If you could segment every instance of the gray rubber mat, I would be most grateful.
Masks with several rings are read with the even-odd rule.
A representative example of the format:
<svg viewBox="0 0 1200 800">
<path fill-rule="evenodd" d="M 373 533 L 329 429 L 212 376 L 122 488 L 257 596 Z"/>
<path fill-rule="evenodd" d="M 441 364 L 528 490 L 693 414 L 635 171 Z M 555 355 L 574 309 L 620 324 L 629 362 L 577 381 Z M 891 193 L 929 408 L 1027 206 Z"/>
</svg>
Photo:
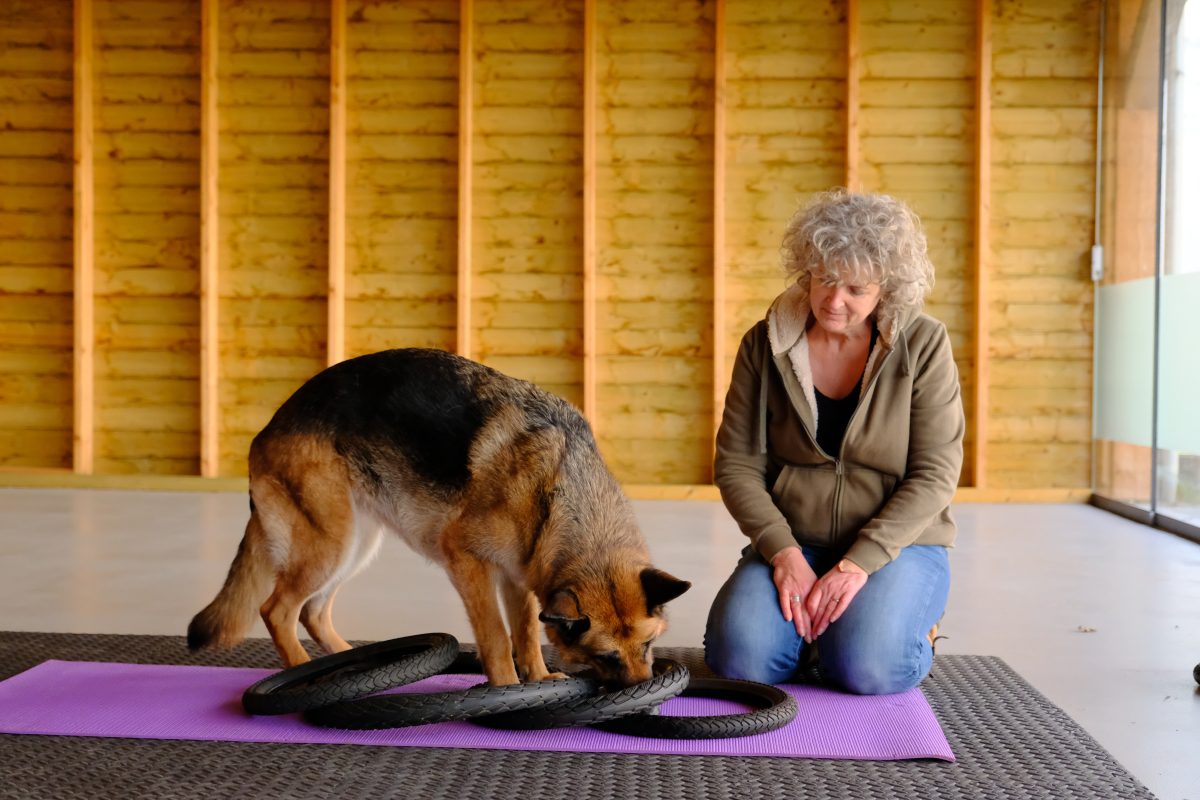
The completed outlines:
<svg viewBox="0 0 1200 800">
<path fill-rule="evenodd" d="M 525 800 L 579 800 L 733 798 L 923 798 L 1072 799 L 1150 798 L 1154 797 L 1073 721 L 995 657 L 939 655 L 924 690 L 959 760 L 955 764 L 933 761 L 880 762 L 728 757 L 660 756 L 312 745 L 293 745 L 0 735 L 0 798 L 312 798 L 521 798 Z M 251 640 L 230 653 L 189 654 L 180 637 L 52 634 L 0 632 L 0 679 L 49 659 L 270 667 L 279 666 L 267 640 Z M 658 648 L 659 654 L 681 660 L 698 674 L 707 674 L 697 648 Z"/>
</svg>

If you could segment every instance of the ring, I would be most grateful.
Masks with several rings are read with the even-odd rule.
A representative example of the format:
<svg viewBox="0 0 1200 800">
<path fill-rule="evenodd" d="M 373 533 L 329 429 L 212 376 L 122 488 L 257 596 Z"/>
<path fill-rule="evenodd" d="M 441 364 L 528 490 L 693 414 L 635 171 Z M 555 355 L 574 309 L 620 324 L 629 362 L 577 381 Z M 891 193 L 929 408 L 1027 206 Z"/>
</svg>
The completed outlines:
<svg viewBox="0 0 1200 800">
<path fill-rule="evenodd" d="M 801 596 L 797 595 L 792 595 L 790 600 L 794 603 L 798 603 L 802 600 Z"/>
</svg>

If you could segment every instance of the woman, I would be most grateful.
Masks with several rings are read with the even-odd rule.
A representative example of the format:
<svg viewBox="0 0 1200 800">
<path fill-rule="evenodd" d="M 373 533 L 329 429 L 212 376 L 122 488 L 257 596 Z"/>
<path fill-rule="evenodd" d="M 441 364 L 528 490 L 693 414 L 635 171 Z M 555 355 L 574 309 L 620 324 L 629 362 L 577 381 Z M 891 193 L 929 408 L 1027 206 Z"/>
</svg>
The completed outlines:
<svg viewBox="0 0 1200 800">
<path fill-rule="evenodd" d="M 783 264 L 791 285 L 772 304 L 765 318 L 745 334 L 738 353 L 717 438 L 715 478 L 725 505 L 751 542 L 711 608 L 705 640 L 707 662 L 718 674 L 773 684 L 807 677 L 812 663 L 822 680 L 855 694 L 892 694 L 915 686 L 930 672 L 935 625 L 944 612 L 949 586 L 947 548 L 953 544 L 956 528 L 949 509 L 959 477 L 965 424 L 956 367 L 945 326 L 920 311 L 934 281 L 919 220 L 903 203 L 886 196 L 837 191 L 821 195 L 788 223 L 783 242 Z"/>
</svg>

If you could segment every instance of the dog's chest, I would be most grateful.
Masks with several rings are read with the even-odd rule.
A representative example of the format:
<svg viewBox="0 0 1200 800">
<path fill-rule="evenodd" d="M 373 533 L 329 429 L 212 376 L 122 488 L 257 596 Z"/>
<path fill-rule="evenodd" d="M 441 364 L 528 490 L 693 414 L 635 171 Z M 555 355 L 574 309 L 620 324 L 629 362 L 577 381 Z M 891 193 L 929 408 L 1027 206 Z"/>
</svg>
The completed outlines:
<svg viewBox="0 0 1200 800">
<path fill-rule="evenodd" d="M 391 507 L 381 507 L 377 502 L 356 502 L 355 512 L 357 524 L 360 530 L 391 534 L 400 539 L 412 549 L 434 563 L 444 564 L 444 557 L 438 545 L 438 538 L 448 521 L 447 510 L 441 507 L 425 507 L 419 503 L 406 503 Z"/>
</svg>

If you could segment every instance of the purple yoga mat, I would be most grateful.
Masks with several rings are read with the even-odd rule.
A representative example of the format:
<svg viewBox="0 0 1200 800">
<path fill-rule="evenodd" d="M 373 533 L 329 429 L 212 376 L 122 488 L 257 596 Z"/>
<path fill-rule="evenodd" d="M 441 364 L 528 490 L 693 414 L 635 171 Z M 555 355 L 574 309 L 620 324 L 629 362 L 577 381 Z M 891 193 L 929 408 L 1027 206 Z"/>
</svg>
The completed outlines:
<svg viewBox="0 0 1200 800">
<path fill-rule="evenodd" d="M 614 734 L 584 727 L 533 731 L 496 731 L 464 721 L 371 731 L 346 731 L 309 725 L 297 715 L 258 718 L 244 713 L 239 701 L 244 689 L 273 670 L 219 667 L 143 665 L 51 660 L 0 683 L 0 733 L 219 741 L 338 744 L 654 754 L 761 756 L 878 760 L 932 758 L 953 761 L 954 756 L 923 694 L 917 689 L 894 695 L 861 698 L 810 686 L 783 686 L 796 697 L 800 710 L 795 720 L 777 731 L 741 738 L 706 740 L 666 740 Z M 663 704 L 661 713 L 687 715 L 732 713 L 739 707 L 726 701 L 680 697 Z M 404 688 L 399 691 L 443 691 L 464 688 L 482 680 L 478 675 L 439 675 Z"/>
</svg>

